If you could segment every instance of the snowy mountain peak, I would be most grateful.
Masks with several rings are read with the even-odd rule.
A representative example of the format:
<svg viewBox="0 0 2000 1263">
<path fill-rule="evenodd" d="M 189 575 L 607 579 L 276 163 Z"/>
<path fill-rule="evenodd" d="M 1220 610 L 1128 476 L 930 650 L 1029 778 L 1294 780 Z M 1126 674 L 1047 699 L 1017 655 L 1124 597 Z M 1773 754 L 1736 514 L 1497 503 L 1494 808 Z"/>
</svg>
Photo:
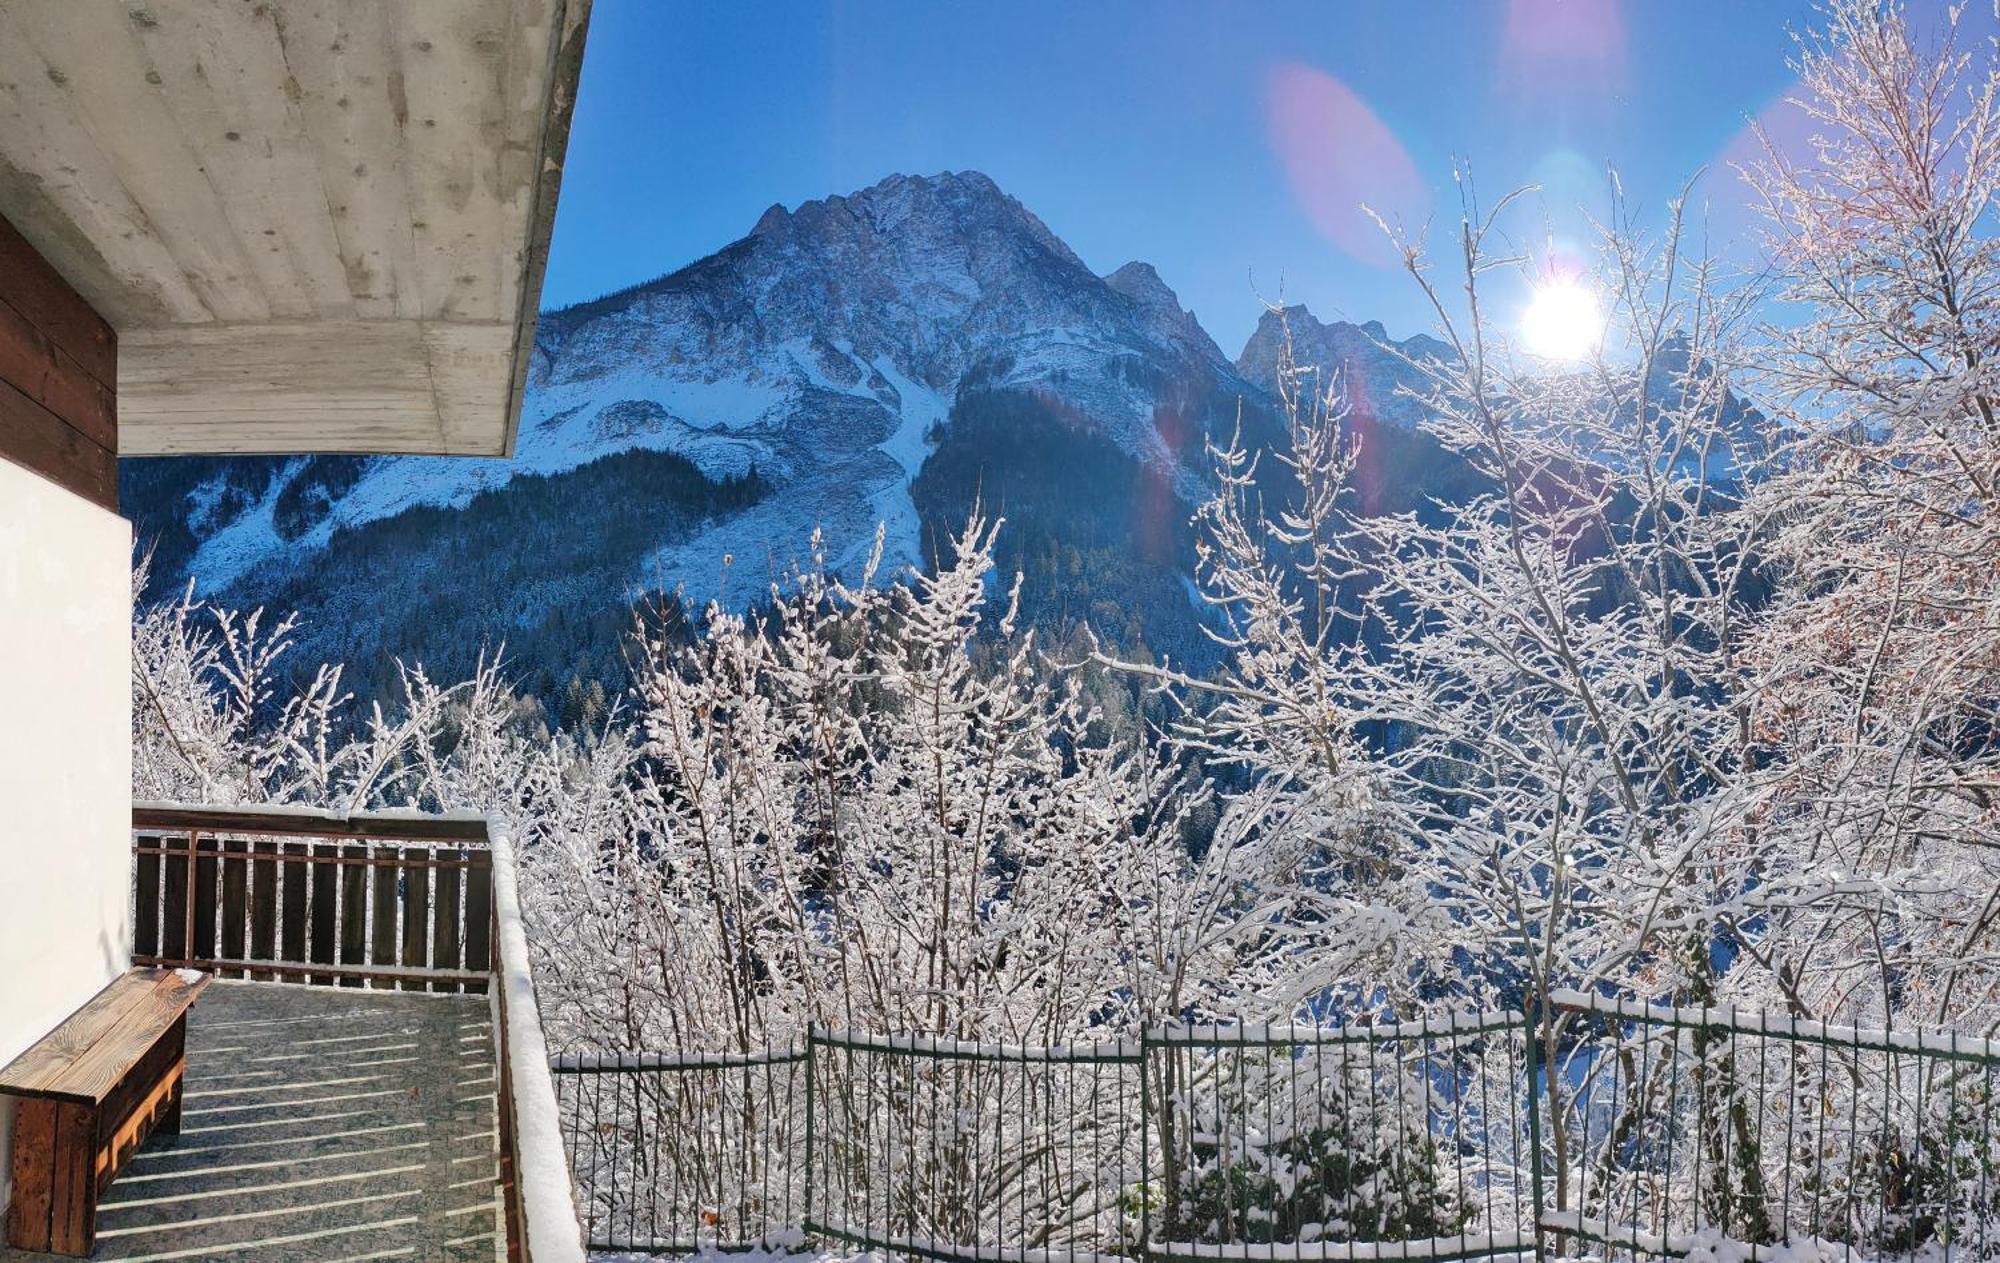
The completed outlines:
<svg viewBox="0 0 2000 1263">
<path fill-rule="evenodd" d="M 1104 277 L 1105 283 L 1144 307 L 1177 315 L 1183 314 L 1177 295 L 1164 281 L 1150 263 L 1134 259 Z"/>
<path fill-rule="evenodd" d="M 1152 265 L 1142 261 L 1131 261 L 1102 278 L 1108 287 L 1129 299 L 1143 313 L 1150 325 L 1183 344 L 1190 353 L 1219 365 L 1226 364 L 1226 358 L 1197 320 L 1193 312 L 1182 308 L 1177 293 L 1169 287 Z"/>
<path fill-rule="evenodd" d="M 978 245 L 978 233 L 995 234 L 1010 247 L 1028 243 L 1065 264 L 1081 268 L 1083 263 L 1045 224 L 982 172 L 943 172 L 931 177 L 896 174 L 855 193 L 805 201 L 792 211 L 776 205 L 766 212 L 752 229 L 751 238 L 794 247 L 874 237 L 937 244 L 946 233 L 961 232 L 965 244 Z"/>
</svg>

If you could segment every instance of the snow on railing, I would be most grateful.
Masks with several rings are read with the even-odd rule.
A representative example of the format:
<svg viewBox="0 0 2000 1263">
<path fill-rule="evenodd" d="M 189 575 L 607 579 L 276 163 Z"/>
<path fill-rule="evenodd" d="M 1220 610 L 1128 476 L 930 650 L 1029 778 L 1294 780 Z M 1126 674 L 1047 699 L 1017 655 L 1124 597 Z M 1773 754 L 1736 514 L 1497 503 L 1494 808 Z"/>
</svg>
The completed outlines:
<svg viewBox="0 0 2000 1263">
<path fill-rule="evenodd" d="M 139 827 L 179 828 L 186 820 L 201 828 L 239 828 L 246 832 L 287 831 L 267 826 L 302 826 L 291 831 L 303 836 L 315 836 L 333 832 L 359 834 L 377 838 L 427 837 L 484 838 L 488 820 L 484 813 L 467 810 L 432 812 L 406 808 L 335 809 L 293 804 L 189 804 L 155 800 L 133 800 L 133 819 Z M 338 826 L 332 829 L 311 826 Z"/>
<path fill-rule="evenodd" d="M 1870 1029 L 1795 1018 L 1783 1014 L 1742 1010 L 1729 1006 L 1670 1006 L 1619 997 L 1610 997 L 1568 989 L 1550 990 L 1549 1003 L 1560 1011 L 1624 1018 L 1649 1024 L 1704 1029 L 1725 1029 L 1736 1033 L 1825 1044 L 1866 1051 L 1920 1053 L 1929 1056 L 1976 1061 L 2000 1061 L 2000 1041 L 1943 1029 Z"/>
<path fill-rule="evenodd" d="M 494 878 L 493 1000 L 499 1065 L 501 1125 L 510 1142 L 513 1167 L 509 1203 L 509 1226 L 519 1244 L 522 1259 L 534 1263 L 585 1263 L 582 1233 L 544 1036 L 541 1028 L 521 910 L 511 828 L 502 816 L 488 819 Z"/>
</svg>

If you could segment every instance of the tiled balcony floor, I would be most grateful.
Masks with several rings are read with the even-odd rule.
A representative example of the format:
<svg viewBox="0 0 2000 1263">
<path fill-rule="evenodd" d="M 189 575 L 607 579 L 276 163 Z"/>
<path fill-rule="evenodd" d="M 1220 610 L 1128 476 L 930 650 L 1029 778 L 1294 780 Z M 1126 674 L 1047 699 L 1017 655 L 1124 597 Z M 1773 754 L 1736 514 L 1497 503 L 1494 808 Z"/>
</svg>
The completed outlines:
<svg viewBox="0 0 2000 1263">
<path fill-rule="evenodd" d="M 495 1078 L 488 1002 L 485 996 L 447 996 L 281 984 L 217 981 L 190 1014 L 183 1131 L 177 1136 L 154 1135 L 107 1191 L 99 1210 L 96 1259 L 355 1259 L 504 1260 L 497 1166 Z M 52 1257 L 0 1249 L 6 1263 Z"/>
</svg>

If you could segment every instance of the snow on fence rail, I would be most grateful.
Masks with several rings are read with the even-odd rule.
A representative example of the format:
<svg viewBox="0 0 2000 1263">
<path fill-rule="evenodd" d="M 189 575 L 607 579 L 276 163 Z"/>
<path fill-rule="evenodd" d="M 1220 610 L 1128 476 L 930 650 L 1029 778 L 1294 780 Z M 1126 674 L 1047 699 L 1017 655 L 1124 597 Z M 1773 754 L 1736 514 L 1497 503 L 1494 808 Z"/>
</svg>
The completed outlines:
<svg viewBox="0 0 2000 1263">
<path fill-rule="evenodd" d="M 1508 1229 L 1494 1232 L 1466 1233 L 1454 1236 L 1392 1241 L 1316 1241 L 1281 1243 L 1171 1243 L 1157 1246 L 1147 1254 L 1157 1260 L 1194 1261 L 1220 1260 L 1229 1263 L 1389 1263 L 1422 1260 L 1426 1263 L 1527 1252 L 1535 1248 L 1535 1233 L 1531 1230 Z"/>
<path fill-rule="evenodd" d="M 1723 1006 L 1672 1006 L 1556 988 L 1548 993 L 1550 1004 L 1558 1010 L 1625 1018 L 1656 1025 L 1731 1031 L 1735 1033 L 1820 1043 L 1870 1051 L 1920 1053 L 1931 1057 L 1975 1061 L 2000 1060 L 2000 1040 L 1968 1035 L 1947 1028 L 1871 1029 L 1796 1018 L 1788 1015 Z"/>
<path fill-rule="evenodd" d="M 1174 1023 L 1157 1025 L 1147 1032 L 1147 1041 L 1153 1044 L 1249 1046 L 1377 1042 L 1457 1035 L 1472 1035 L 1521 1027 L 1522 1014 L 1504 1009 L 1439 1015 L 1398 1023 L 1345 1025 Z"/>
<path fill-rule="evenodd" d="M 1093 1263 L 1110 1258 L 1374 1263 L 1537 1254 L 1676 1255 L 1723 1241 L 1746 1258 L 1783 1257 L 1787 1240 L 1858 1256 L 1944 1252 L 2000 1258 L 2000 1144 L 1995 1143 L 2000 1046 L 1951 1032 L 1876 1031 L 1717 1008 L 1672 1007 L 1566 991 L 1550 993 L 1548 1011 L 1465 1013 L 1369 1027 L 1166 1023 L 1133 1038 L 1046 1048 L 816 1029 L 796 1045 L 737 1053 L 578 1053 L 552 1058 L 592 1245 L 671 1254 L 806 1239 L 952 1263 Z"/>
</svg>

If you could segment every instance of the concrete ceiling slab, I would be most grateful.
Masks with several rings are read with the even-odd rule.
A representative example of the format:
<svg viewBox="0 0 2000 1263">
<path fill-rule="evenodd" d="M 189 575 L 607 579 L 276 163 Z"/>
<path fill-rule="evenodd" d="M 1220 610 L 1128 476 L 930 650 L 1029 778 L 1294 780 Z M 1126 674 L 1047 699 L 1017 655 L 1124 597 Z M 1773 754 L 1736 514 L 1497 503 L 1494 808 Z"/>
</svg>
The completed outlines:
<svg viewBox="0 0 2000 1263">
<path fill-rule="evenodd" d="M 0 7 L 0 211 L 118 332 L 119 453 L 347 451 L 511 455 L 587 22 L 588 0 L 13 0 Z"/>
</svg>

